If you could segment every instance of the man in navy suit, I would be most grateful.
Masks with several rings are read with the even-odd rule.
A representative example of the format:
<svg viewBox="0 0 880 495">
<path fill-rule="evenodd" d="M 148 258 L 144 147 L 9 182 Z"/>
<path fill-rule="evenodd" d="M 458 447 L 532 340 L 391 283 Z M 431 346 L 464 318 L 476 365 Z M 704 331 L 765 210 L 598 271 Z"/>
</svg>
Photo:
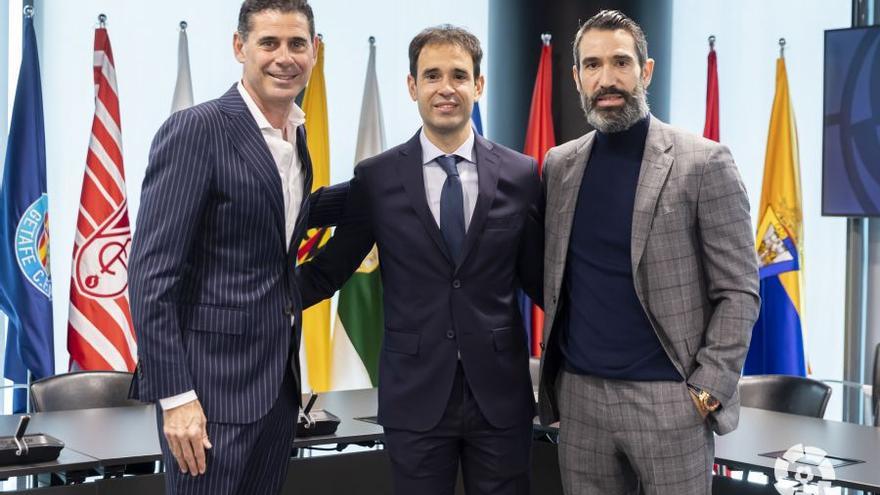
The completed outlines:
<svg viewBox="0 0 880 495">
<path fill-rule="evenodd" d="M 174 114 L 161 127 L 152 143 L 130 263 L 132 313 L 139 343 L 139 362 L 132 394 L 143 401 L 156 401 L 160 439 L 166 466 L 166 494 L 275 494 L 285 479 L 299 405 L 298 352 L 302 308 L 293 274 L 297 247 L 306 232 L 312 174 L 303 128 L 304 113 L 293 101 L 306 85 L 316 60 L 314 18 L 306 0 L 246 0 L 242 5 L 233 44 L 236 59 L 243 64 L 243 78 L 220 98 Z"/>
<path fill-rule="evenodd" d="M 480 74 L 481 47 L 476 37 L 462 29 L 446 25 L 424 30 L 410 42 L 408 87 L 423 121 L 423 127 L 411 140 L 357 165 L 346 210 L 332 239 L 313 261 L 297 268 L 304 308 L 335 293 L 377 242 L 384 294 L 385 331 L 379 369 L 379 422 L 383 425 L 397 494 L 453 494 L 459 463 L 467 494 L 528 494 L 534 396 L 529 374 L 526 336 L 515 291 L 522 286 L 538 301 L 542 261 L 542 191 L 535 160 L 476 136 L 471 125 L 472 106 L 482 93 L 485 78 Z"/>
</svg>

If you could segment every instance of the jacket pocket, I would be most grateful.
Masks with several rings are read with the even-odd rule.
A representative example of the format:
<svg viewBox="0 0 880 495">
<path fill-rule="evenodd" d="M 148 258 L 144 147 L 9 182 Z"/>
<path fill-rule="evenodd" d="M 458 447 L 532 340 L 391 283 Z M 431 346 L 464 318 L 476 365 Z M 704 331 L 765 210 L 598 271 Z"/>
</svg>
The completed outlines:
<svg viewBox="0 0 880 495">
<path fill-rule="evenodd" d="M 386 330 L 384 337 L 384 347 L 386 351 L 410 355 L 417 355 L 419 348 L 420 334 L 416 333 L 403 332 L 390 330 Z"/>
<path fill-rule="evenodd" d="M 487 217 L 485 225 L 485 229 L 491 230 L 510 229 L 514 228 L 518 225 L 518 221 L 520 216 L 519 214 L 510 215 L 501 217 Z"/>
<path fill-rule="evenodd" d="M 516 342 L 517 335 L 512 327 L 501 328 L 492 330 L 492 336 L 495 349 L 498 352 L 504 351 L 514 346 Z"/>
<path fill-rule="evenodd" d="M 187 308 L 184 313 L 186 320 L 185 328 L 196 331 L 234 335 L 241 335 L 248 320 L 248 314 L 244 311 L 236 308 L 202 305 L 194 305 Z"/>
</svg>

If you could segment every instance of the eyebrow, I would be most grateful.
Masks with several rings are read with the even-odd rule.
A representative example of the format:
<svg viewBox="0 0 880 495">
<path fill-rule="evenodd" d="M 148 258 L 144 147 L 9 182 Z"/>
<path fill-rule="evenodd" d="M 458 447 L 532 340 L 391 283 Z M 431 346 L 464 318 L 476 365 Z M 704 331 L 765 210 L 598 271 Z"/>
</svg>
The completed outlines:
<svg viewBox="0 0 880 495">
<path fill-rule="evenodd" d="M 278 41 L 281 39 L 276 36 L 263 36 L 257 39 L 258 42 L 274 41 Z M 287 41 L 293 41 L 307 43 L 308 39 L 304 37 L 300 36 L 289 37 Z"/>
<path fill-rule="evenodd" d="M 616 61 L 633 61 L 635 60 L 631 55 L 627 54 L 614 54 L 611 58 Z M 600 57 L 584 57 L 581 62 L 582 66 L 593 62 L 597 62 L 601 60 Z"/>
</svg>

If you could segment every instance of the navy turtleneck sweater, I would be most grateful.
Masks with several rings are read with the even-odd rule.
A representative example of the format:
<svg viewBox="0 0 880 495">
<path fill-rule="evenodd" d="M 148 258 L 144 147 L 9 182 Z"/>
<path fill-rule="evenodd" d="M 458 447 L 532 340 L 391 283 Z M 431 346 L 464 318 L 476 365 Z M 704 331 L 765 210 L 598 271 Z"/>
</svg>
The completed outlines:
<svg viewBox="0 0 880 495">
<path fill-rule="evenodd" d="M 572 226 L 566 269 L 564 328 L 562 345 L 567 371 L 606 378 L 639 381 L 682 380 L 663 348 L 636 295 L 631 264 L 631 229 L 635 196 L 649 125 L 649 116 L 624 131 L 610 134 L 597 132 L 581 184 Z"/>
</svg>

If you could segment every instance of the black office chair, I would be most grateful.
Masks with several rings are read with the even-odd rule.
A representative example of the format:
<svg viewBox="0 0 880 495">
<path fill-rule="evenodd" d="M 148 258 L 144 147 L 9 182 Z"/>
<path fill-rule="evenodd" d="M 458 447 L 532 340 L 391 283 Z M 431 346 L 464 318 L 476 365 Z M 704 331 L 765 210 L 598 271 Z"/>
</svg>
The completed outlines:
<svg viewBox="0 0 880 495">
<path fill-rule="evenodd" d="M 872 400 L 873 422 L 874 426 L 880 427 L 880 343 L 878 343 L 875 349 L 873 372 L 872 393 Z"/>
<path fill-rule="evenodd" d="M 739 389 L 742 406 L 819 418 L 823 417 L 832 392 L 831 387 L 819 381 L 803 377 L 783 375 L 757 375 L 740 378 Z"/>
<path fill-rule="evenodd" d="M 33 410 L 37 412 L 41 412 L 139 405 L 144 403 L 128 398 L 128 394 L 132 378 L 132 373 L 109 371 L 79 371 L 49 377 L 33 382 L 30 387 Z"/>
<path fill-rule="evenodd" d="M 118 407 L 137 405 L 144 405 L 139 401 L 128 398 L 133 373 L 110 371 L 79 371 L 49 377 L 33 382 L 30 387 L 31 393 L 31 401 L 34 412 L 47 412 L 95 408 Z M 112 474 L 105 472 L 104 478 L 120 476 L 124 474 L 142 475 L 155 473 L 157 469 L 155 462 L 126 465 L 121 470 Z"/>
</svg>

